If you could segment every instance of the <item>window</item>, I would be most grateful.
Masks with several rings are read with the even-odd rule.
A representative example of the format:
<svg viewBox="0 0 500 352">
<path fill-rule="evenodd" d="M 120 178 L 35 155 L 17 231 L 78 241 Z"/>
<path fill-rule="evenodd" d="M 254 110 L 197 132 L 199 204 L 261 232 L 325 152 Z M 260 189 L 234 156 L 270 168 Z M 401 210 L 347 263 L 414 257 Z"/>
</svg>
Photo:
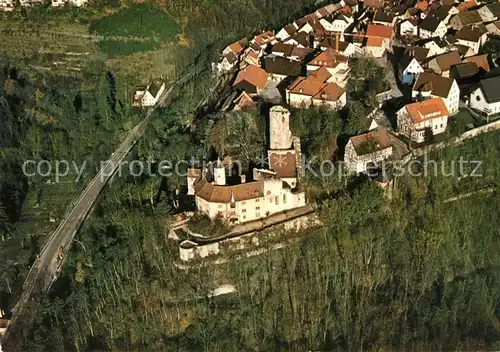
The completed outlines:
<svg viewBox="0 0 500 352">
<path fill-rule="evenodd" d="M 246 209 L 242 209 L 241 213 L 242 211 L 242 213 L 246 213 Z"/>
<path fill-rule="evenodd" d="M 256 203 L 260 202 L 260 199 L 256 199 L 255 202 L 258 202 Z"/>
<path fill-rule="evenodd" d="M 442 129 L 443 125 L 443 124 L 441 124 L 440 126 Z"/>
<path fill-rule="evenodd" d="M 286 194 L 283 194 L 283 203 L 286 203 Z"/>
<path fill-rule="evenodd" d="M 259 218 L 260 217 L 260 213 L 256 213 L 256 217 Z"/>
<path fill-rule="evenodd" d="M 218 207 L 219 209 L 222 208 L 222 204 L 218 204 Z"/>
<path fill-rule="evenodd" d="M 243 200 L 242 205 L 245 205 L 247 203 L 244 201 Z"/>
<path fill-rule="evenodd" d="M 241 217 L 244 219 L 246 219 L 246 216 Z"/>
<path fill-rule="evenodd" d="M 476 99 L 477 101 L 481 101 L 481 97 L 478 95 L 477 94 Z"/>
<path fill-rule="evenodd" d="M 260 207 L 257 207 L 254 209 L 259 210 L 260 210 Z"/>
<path fill-rule="evenodd" d="M 279 197 L 277 196 L 275 196 L 275 204 L 278 205 L 279 203 Z"/>
</svg>

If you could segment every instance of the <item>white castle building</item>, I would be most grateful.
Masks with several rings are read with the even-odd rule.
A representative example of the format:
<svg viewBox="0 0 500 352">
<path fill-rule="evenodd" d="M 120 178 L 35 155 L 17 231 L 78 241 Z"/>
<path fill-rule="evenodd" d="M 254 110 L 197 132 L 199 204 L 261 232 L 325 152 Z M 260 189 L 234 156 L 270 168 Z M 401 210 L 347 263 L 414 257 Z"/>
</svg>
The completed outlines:
<svg viewBox="0 0 500 352">
<path fill-rule="evenodd" d="M 194 195 L 198 210 L 212 219 L 219 218 L 225 220 L 231 225 L 264 218 L 274 213 L 304 206 L 306 205 L 305 193 L 298 190 L 298 177 L 300 173 L 300 140 L 292 136 L 289 126 L 290 112 L 281 106 L 276 106 L 270 109 L 270 132 L 269 169 L 253 169 L 253 176 L 254 180 L 250 182 L 245 182 L 245 177 L 241 177 L 241 184 L 231 185 L 226 185 L 226 169 L 222 163 L 218 161 L 212 165 L 211 170 L 204 170 L 192 169 L 188 170 L 188 194 Z"/>
</svg>

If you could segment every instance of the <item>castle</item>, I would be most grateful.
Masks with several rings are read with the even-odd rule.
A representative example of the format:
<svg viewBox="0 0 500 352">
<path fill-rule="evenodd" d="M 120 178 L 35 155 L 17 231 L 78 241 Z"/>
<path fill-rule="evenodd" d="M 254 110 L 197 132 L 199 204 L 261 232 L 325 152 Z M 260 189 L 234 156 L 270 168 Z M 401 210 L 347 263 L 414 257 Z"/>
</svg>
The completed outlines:
<svg viewBox="0 0 500 352">
<path fill-rule="evenodd" d="M 289 125 L 290 114 L 288 110 L 280 106 L 275 106 L 270 109 L 270 147 L 268 151 L 269 169 L 253 169 L 253 181 L 246 182 L 245 175 L 241 176 L 241 183 L 234 185 L 227 185 L 226 168 L 219 160 L 203 170 L 189 168 L 187 177 L 188 185 L 188 194 L 194 195 L 197 209 L 212 219 L 221 219 L 232 225 L 263 218 L 278 212 L 305 206 L 306 202 L 305 193 L 298 190 L 298 182 L 301 170 L 301 160 L 300 139 L 292 136 Z"/>
</svg>

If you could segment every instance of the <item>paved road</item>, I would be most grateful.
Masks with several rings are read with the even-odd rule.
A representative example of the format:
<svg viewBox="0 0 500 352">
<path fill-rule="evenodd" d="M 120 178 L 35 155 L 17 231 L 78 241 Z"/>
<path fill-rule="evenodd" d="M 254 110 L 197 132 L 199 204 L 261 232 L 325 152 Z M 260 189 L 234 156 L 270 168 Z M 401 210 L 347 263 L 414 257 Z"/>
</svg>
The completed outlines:
<svg viewBox="0 0 500 352">
<path fill-rule="evenodd" d="M 108 160 L 83 192 L 48 240 L 37 259 L 31 268 L 23 286 L 23 293 L 13 310 L 14 316 L 10 323 L 9 328 L 3 339 L 4 347 L 9 341 L 9 335 L 11 331 L 24 330 L 25 325 L 28 324 L 35 312 L 30 311 L 38 300 L 46 293 L 59 274 L 61 263 L 57 263 L 58 250 L 62 246 L 65 253 L 69 247 L 73 239 L 96 200 L 99 194 L 120 164 L 133 147 L 137 141 L 144 133 L 155 108 L 149 110 L 146 116 L 129 134 Z M 183 77 L 162 95 L 158 105 L 162 105 L 170 95 L 176 85 L 188 77 Z"/>
</svg>

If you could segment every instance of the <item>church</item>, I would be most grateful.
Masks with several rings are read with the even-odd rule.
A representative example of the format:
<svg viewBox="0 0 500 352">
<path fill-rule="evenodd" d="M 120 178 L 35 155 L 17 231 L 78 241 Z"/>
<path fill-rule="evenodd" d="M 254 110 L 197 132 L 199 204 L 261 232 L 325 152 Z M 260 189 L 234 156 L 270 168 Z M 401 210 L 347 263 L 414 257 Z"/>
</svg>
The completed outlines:
<svg viewBox="0 0 500 352">
<path fill-rule="evenodd" d="M 290 113 L 287 109 L 280 106 L 275 106 L 270 109 L 269 125 L 270 129 L 270 147 L 268 151 L 269 169 L 253 169 L 253 181 L 246 182 L 245 176 L 241 176 L 241 183 L 234 185 L 227 185 L 227 171 L 222 162 L 218 161 L 203 170 L 197 169 L 189 169 L 187 177 L 188 187 L 188 194 L 194 195 L 197 209 L 212 219 L 221 219 L 232 225 L 260 219 L 282 211 L 302 207 L 306 205 L 305 193 L 300 191 L 298 187 L 301 171 L 301 160 L 300 139 L 292 136 L 289 125 Z"/>
</svg>

